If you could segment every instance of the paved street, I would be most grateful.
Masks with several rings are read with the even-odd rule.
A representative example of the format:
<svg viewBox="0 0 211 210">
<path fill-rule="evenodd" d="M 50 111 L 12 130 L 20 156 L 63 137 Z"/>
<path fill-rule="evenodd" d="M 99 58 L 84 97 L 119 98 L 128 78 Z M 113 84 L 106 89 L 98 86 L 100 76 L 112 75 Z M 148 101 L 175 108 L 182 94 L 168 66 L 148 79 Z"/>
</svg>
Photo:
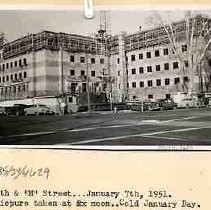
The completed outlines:
<svg viewBox="0 0 211 210">
<path fill-rule="evenodd" d="M 62 146 L 70 145 L 211 145 L 211 109 L 204 108 L 202 109 L 186 109 L 163 111 L 156 111 L 140 113 L 136 112 L 122 112 L 115 115 L 109 112 L 89 113 L 80 113 L 63 116 L 22 116 L 18 117 L 14 116 L 0 116 L 0 145 L 64 145 Z"/>
</svg>

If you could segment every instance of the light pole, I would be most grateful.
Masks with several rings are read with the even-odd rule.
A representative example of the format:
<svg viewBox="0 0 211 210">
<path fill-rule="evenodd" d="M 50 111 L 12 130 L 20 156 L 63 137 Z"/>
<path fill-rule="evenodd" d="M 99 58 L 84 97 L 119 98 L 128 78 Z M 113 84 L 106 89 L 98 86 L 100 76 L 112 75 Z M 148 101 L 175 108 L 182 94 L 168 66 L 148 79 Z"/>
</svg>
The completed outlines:
<svg viewBox="0 0 211 210">
<path fill-rule="evenodd" d="M 86 52 L 86 76 L 87 74 L 86 86 L 87 92 L 86 90 L 87 94 L 87 98 L 88 112 L 90 112 L 90 97 L 89 82 L 89 70 L 88 57 L 87 48 L 85 54 Z"/>
</svg>

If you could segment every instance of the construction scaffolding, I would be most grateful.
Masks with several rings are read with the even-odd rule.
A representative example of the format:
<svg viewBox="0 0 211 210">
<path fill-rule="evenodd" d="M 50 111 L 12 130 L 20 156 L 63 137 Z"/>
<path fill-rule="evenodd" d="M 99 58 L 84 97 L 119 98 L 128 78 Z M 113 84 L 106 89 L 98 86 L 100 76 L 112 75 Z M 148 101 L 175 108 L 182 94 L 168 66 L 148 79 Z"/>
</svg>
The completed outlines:
<svg viewBox="0 0 211 210">
<path fill-rule="evenodd" d="M 38 51 L 42 49 L 46 49 L 54 51 L 59 51 L 62 47 L 64 51 L 66 51 L 74 53 L 78 52 L 79 53 L 102 54 L 105 54 L 105 45 L 102 45 L 99 41 L 99 43 L 92 37 L 76 35 L 74 34 L 58 33 L 47 31 L 43 31 L 43 32 L 36 34 L 29 34 L 19 39 L 9 43 L 3 45 L 3 59 L 6 59 L 31 52 L 32 51 Z"/>
<path fill-rule="evenodd" d="M 202 30 L 205 30 L 211 27 L 211 20 L 206 17 L 198 16 L 194 18 L 190 18 L 190 19 L 187 25 L 186 19 L 178 22 L 171 23 L 170 25 L 166 25 L 152 29 L 144 31 L 140 31 L 134 34 L 127 35 L 125 38 L 125 48 L 126 52 L 143 49 L 146 48 L 158 46 L 171 44 L 171 41 L 169 36 L 173 37 L 173 35 L 176 42 L 177 42 L 185 40 L 191 37 L 186 37 L 188 33 L 190 35 L 192 33 L 193 23 L 194 25 L 193 37 L 195 37 L 199 36 L 202 32 Z M 207 28 L 204 28 L 203 24 L 206 20 L 207 23 L 205 27 Z"/>
</svg>

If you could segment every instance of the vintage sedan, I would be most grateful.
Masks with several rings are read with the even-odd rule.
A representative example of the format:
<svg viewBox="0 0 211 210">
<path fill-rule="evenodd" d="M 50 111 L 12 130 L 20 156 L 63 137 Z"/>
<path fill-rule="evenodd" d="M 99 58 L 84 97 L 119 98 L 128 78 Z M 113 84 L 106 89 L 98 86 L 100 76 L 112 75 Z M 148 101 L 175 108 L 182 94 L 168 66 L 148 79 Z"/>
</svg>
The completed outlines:
<svg viewBox="0 0 211 210">
<path fill-rule="evenodd" d="M 24 115 L 24 109 L 28 107 L 27 105 L 23 104 L 14 104 L 13 106 L 5 107 L 5 111 L 6 115 L 15 115 L 17 116 Z"/>
<path fill-rule="evenodd" d="M 45 105 L 41 104 L 38 104 L 34 105 L 29 105 L 29 107 L 25 109 L 24 108 L 25 115 L 38 115 L 42 114 L 47 115 L 45 114 L 50 114 L 52 113 L 50 109 L 50 108 Z"/>
</svg>

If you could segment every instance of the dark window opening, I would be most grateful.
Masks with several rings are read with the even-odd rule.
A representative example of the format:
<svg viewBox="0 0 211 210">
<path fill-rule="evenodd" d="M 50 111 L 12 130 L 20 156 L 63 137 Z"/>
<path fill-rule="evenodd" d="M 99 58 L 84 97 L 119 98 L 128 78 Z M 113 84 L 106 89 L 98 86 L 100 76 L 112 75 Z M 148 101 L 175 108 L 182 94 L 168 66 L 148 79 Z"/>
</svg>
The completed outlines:
<svg viewBox="0 0 211 210">
<path fill-rule="evenodd" d="M 143 67 L 139 67 L 139 73 L 142 74 L 144 73 L 144 68 Z"/>
<path fill-rule="evenodd" d="M 148 87 L 150 87 L 154 84 L 152 84 L 152 80 L 148 80 Z"/>
<path fill-rule="evenodd" d="M 164 66 L 164 70 L 169 70 L 169 63 L 165 63 Z"/>
<path fill-rule="evenodd" d="M 84 76 L 85 75 L 85 71 L 83 70 L 81 70 L 81 76 Z"/>
<path fill-rule="evenodd" d="M 131 55 L 131 61 L 135 61 L 135 55 Z"/>
<path fill-rule="evenodd" d="M 182 52 L 183 52 L 187 51 L 187 45 L 182 45 Z"/>
<path fill-rule="evenodd" d="M 136 74 L 136 69 L 132 69 L 132 74 Z"/>
<path fill-rule="evenodd" d="M 75 60 L 75 58 L 72 54 L 70 57 L 70 62 L 74 62 Z"/>
<path fill-rule="evenodd" d="M 147 58 L 151 58 L 151 52 L 147 52 L 146 55 Z"/>
<path fill-rule="evenodd" d="M 152 66 L 147 66 L 147 72 L 152 72 Z"/>
<path fill-rule="evenodd" d="M 178 69 L 179 67 L 178 62 L 173 62 L 173 69 Z"/>
<path fill-rule="evenodd" d="M 143 53 L 142 53 L 140 54 L 139 55 L 139 59 L 143 59 Z"/>
<path fill-rule="evenodd" d="M 80 61 L 81 63 L 85 63 L 85 57 L 80 57 Z"/>
<path fill-rule="evenodd" d="M 95 71 L 91 71 L 91 76 L 94 77 L 95 77 Z"/>
<path fill-rule="evenodd" d="M 75 70 L 70 70 L 70 75 L 73 76 L 75 75 Z"/>
<path fill-rule="evenodd" d="M 159 57 L 160 55 L 160 54 L 159 50 L 155 50 L 155 57 Z"/>
<path fill-rule="evenodd" d="M 160 65 L 156 65 L 156 71 L 160 71 Z"/>
<path fill-rule="evenodd" d="M 157 79 L 156 81 L 156 85 L 159 86 L 161 86 L 161 79 Z"/>
<path fill-rule="evenodd" d="M 91 64 L 95 64 L 95 58 L 91 58 Z"/>
<path fill-rule="evenodd" d="M 25 57 L 23 60 L 23 64 L 26 65 L 27 65 L 27 61 Z"/>
<path fill-rule="evenodd" d="M 174 79 L 174 81 L 175 85 L 180 83 L 180 78 L 178 77 Z"/>
<path fill-rule="evenodd" d="M 78 83 L 71 83 L 71 92 L 76 92 L 77 84 Z"/>
<path fill-rule="evenodd" d="M 166 99 L 171 99 L 171 94 L 166 94 Z"/>
<path fill-rule="evenodd" d="M 117 64 L 121 63 L 120 62 L 120 59 L 118 57 L 117 59 Z"/>
<path fill-rule="evenodd" d="M 167 78 L 165 80 L 165 85 L 170 85 L 170 80 L 171 79 Z"/>
<path fill-rule="evenodd" d="M 73 101 L 73 97 L 69 97 L 68 99 L 69 103 L 72 103 Z"/>
<path fill-rule="evenodd" d="M 27 72 L 24 72 L 24 78 L 28 77 L 27 76 Z"/>
<path fill-rule="evenodd" d="M 144 82 L 142 80 L 140 83 L 140 87 L 144 87 Z"/>
<path fill-rule="evenodd" d="M 187 68 L 189 66 L 188 61 L 187 59 L 185 62 L 184 60 L 185 67 Z"/>
<path fill-rule="evenodd" d="M 100 60 L 100 64 L 104 64 L 104 59 L 102 57 Z"/>
<path fill-rule="evenodd" d="M 168 48 L 165 48 L 163 51 L 164 56 L 165 55 L 168 55 Z"/>
<path fill-rule="evenodd" d="M 136 82 L 132 82 L 132 88 L 136 88 Z"/>
<path fill-rule="evenodd" d="M 189 79 L 186 75 L 183 79 L 184 82 L 188 82 L 189 80 Z"/>
<path fill-rule="evenodd" d="M 153 95 L 151 94 L 149 94 L 148 97 L 148 99 L 153 99 Z"/>
</svg>

